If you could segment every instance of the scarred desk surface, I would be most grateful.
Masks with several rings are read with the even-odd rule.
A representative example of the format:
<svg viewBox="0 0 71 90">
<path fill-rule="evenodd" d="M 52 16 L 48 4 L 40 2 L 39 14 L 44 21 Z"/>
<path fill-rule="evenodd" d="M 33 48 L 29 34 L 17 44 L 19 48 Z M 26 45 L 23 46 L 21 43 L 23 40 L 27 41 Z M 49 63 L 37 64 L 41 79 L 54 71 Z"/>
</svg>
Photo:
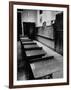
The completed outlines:
<svg viewBox="0 0 71 90">
<path fill-rule="evenodd" d="M 46 54 L 44 50 L 32 50 L 28 51 L 25 51 L 26 53 L 27 58 L 29 56 L 34 56 L 39 55 Z"/>
<path fill-rule="evenodd" d="M 63 67 L 63 63 L 58 61 L 59 60 L 55 60 L 53 59 L 51 60 L 47 60 L 43 61 L 45 60 L 39 62 L 35 62 L 30 64 L 34 77 L 37 78 L 42 77 L 46 75 L 51 74 L 55 72 L 60 71 Z"/>
<path fill-rule="evenodd" d="M 38 47 L 37 43 L 36 45 L 24 45 L 24 48 L 31 48 Z"/>
</svg>

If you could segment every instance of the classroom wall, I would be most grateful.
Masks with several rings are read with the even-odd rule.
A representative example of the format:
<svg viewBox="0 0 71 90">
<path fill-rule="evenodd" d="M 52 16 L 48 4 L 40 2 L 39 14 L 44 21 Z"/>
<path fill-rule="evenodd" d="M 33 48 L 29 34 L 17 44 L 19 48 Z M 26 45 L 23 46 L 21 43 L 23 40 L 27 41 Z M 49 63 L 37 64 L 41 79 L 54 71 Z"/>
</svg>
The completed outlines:
<svg viewBox="0 0 71 90">
<path fill-rule="evenodd" d="M 21 12 L 21 21 L 24 22 L 35 22 L 36 26 L 37 27 L 42 26 L 44 21 L 45 21 L 47 26 L 51 25 L 51 20 L 55 20 L 55 17 L 57 13 L 60 13 L 57 11 L 53 12 L 51 11 L 43 10 L 43 12 L 44 13 L 40 14 L 40 10 L 25 10 Z"/>
<path fill-rule="evenodd" d="M 37 34 L 38 36 L 37 36 L 37 40 L 38 40 L 49 46 L 49 47 L 54 48 L 54 40 L 53 39 L 54 39 L 54 34 L 53 33 L 54 33 L 53 27 L 51 23 L 51 21 L 56 19 L 56 14 L 61 13 L 59 11 L 49 11 L 49 10 L 42 10 L 42 13 L 40 14 L 40 10 L 24 10 L 21 12 L 22 32 L 24 30 L 24 27 L 23 27 L 23 22 L 34 22 L 38 30 L 38 33 Z M 47 40 L 45 38 L 44 41 L 42 40 L 43 38 L 40 37 L 40 36 L 46 37 L 47 38 Z M 43 24 L 45 22 L 45 25 Z M 39 36 L 40 35 L 40 36 Z M 51 39 L 52 39 L 52 40 Z M 46 43 L 47 42 L 47 43 Z"/>
<path fill-rule="evenodd" d="M 38 14 L 39 12 L 38 16 L 38 20 L 39 19 L 37 27 L 38 27 L 38 33 L 37 40 L 38 40 L 48 46 L 52 48 L 54 48 L 54 41 L 53 41 L 49 39 L 54 39 L 53 30 L 53 28 L 51 24 L 51 20 L 55 20 L 55 11 L 53 15 L 52 11 L 49 11 L 45 10 L 41 12 L 43 13 L 41 15 L 39 11 Z M 45 25 L 43 24 L 45 21 Z M 41 21 L 41 19 L 42 19 L 42 20 Z M 45 39 L 45 37 L 46 37 L 46 38 Z"/>
<path fill-rule="evenodd" d="M 37 17 L 37 11 L 35 10 L 24 10 L 21 14 L 21 21 L 24 22 L 32 22 L 36 23 Z"/>
<path fill-rule="evenodd" d="M 60 13 L 60 11 L 52 11 L 46 10 L 42 10 L 42 13 L 40 15 L 40 10 L 38 10 L 37 13 L 38 13 L 37 18 L 37 27 L 39 27 L 43 25 L 43 22 L 46 22 L 46 26 L 50 26 L 51 25 L 51 21 L 54 20 L 55 20 L 57 12 L 58 13 Z"/>
<path fill-rule="evenodd" d="M 61 11 L 51 11 L 47 10 L 49 11 L 45 10 L 44 10 L 41 15 L 39 12 L 38 17 L 39 21 L 37 26 L 38 28 L 38 33 L 37 40 L 38 40 L 48 46 L 54 49 L 55 48 L 55 44 L 54 46 L 55 43 L 54 38 L 54 31 L 51 21 L 53 20 L 54 22 L 56 18 L 56 14 L 61 13 Z M 42 19 L 42 20 L 39 19 L 43 18 Z M 44 24 L 45 21 L 45 26 Z M 41 21 L 41 22 L 40 23 L 40 21 Z"/>
</svg>

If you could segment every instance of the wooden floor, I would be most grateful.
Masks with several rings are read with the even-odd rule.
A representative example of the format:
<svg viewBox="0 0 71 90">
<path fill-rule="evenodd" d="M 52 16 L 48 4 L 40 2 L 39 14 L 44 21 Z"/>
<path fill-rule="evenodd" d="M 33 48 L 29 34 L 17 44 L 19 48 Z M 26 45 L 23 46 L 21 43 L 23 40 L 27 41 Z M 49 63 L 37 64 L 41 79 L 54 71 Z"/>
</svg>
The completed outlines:
<svg viewBox="0 0 71 90">
<path fill-rule="evenodd" d="M 30 75 L 29 71 L 31 71 L 28 65 L 26 64 L 25 60 L 23 60 L 23 63 L 21 62 L 22 61 L 22 50 L 21 50 L 21 44 L 20 41 L 17 42 L 17 59 L 18 59 L 18 65 L 20 67 L 20 69 L 17 69 L 17 78 L 18 80 L 28 80 L 30 78 L 30 76 L 32 76 L 32 75 Z M 52 62 L 55 64 L 56 63 L 56 65 L 58 65 L 58 63 L 61 63 L 59 67 L 60 67 L 60 71 L 58 71 L 53 73 L 53 78 L 62 78 L 63 77 L 63 57 L 59 54 L 54 51 L 51 49 L 41 44 L 42 44 L 36 41 L 33 42 L 37 43 L 38 46 L 40 47 L 43 47 L 43 50 L 45 50 L 46 53 L 49 55 L 53 55 L 54 56 L 54 60 L 51 61 L 49 61 L 49 63 Z M 37 67 L 38 64 L 40 68 L 40 64 L 39 63 L 37 64 L 35 63 L 35 66 L 34 66 L 34 64 L 31 64 L 31 67 L 33 69 L 33 73 L 34 71 L 37 72 L 35 71 L 35 67 Z M 44 66 L 47 66 L 47 64 L 46 63 L 43 63 L 43 61 L 41 62 L 41 64 L 43 63 L 44 64 Z M 45 69 L 45 72 L 46 72 L 46 69 L 48 69 L 48 67 Z M 23 68 L 21 68 L 23 66 Z M 28 71 L 28 69 L 30 70 Z M 53 67 L 50 67 L 53 68 Z M 26 68 L 26 67 L 28 67 Z M 48 63 L 48 62 L 47 62 Z M 27 65 L 27 66 L 26 65 Z M 56 66 L 55 66 L 56 67 Z M 43 68 L 42 68 L 43 69 Z M 43 72 L 42 72 L 43 73 Z M 40 74 L 40 73 L 39 73 Z M 46 77 L 47 78 L 47 77 Z"/>
</svg>

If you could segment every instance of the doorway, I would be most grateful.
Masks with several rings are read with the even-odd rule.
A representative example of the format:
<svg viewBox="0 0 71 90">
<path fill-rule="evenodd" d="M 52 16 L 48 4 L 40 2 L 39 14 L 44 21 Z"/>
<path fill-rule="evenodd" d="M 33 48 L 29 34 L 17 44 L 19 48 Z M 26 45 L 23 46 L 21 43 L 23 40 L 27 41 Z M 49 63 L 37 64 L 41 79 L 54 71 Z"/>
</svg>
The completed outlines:
<svg viewBox="0 0 71 90">
<path fill-rule="evenodd" d="M 35 39 L 35 23 L 27 22 L 23 22 L 23 26 L 24 36 L 27 36 L 31 39 Z"/>
</svg>

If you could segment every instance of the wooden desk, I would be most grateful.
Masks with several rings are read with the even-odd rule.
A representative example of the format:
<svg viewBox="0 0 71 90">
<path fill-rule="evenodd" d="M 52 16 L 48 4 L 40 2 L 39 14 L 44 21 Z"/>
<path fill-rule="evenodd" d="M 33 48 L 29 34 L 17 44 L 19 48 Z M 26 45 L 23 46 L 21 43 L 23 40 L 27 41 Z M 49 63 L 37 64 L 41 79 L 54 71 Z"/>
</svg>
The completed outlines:
<svg viewBox="0 0 71 90">
<path fill-rule="evenodd" d="M 19 39 L 23 42 L 27 42 L 32 41 L 31 39 Z"/>
<path fill-rule="evenodd" d="M 34 44 L 32 45 L 37 44 L 35 42 L 31 41 L 27 42 L 22 42 L 23 45 L 31 45 Z"/>
<path fill-rule="evenodd" d="M 23 41 L 30 41 L 32 40 L 27 37 L 20 37 L 20 40 Z"/>
<path fill-rule="evenodd" d="M 27 60 L 37 58 L 44 56 L 46 54 L 45 51 L 41 50 L 32 50 L 28 51 L 25 51 L 26 55 L 26 57 L 29 59 Z"/>
<path fill-rule="evenodd" d="M 60 71 L 63 67 L 63 63 L 53 59 L 44 61 L 35 62 L 30 64 L 34 77 L 35 78 L 39 78 L 47 75 L 52 74 L 55 72 Z"/>
<path fill-rule="evenodd" d="M 54 56 L 42 56 L 42 58 L 32 59 L 29 60 L 29 63 L 33 63 L 43 61 L 54 59 Z"/>
<path fill-rule="evenodd" d="M 24 45 L 24 49 L 27 50 L 41 50 L 42 48 L 43 47 L 39 47 L 36 43 L 36 45 Z"/>
<path fill-rule="evenodd" d="M 20 39 L 30 39 L 27 37 L 20 37 Z"/>
</svg>

